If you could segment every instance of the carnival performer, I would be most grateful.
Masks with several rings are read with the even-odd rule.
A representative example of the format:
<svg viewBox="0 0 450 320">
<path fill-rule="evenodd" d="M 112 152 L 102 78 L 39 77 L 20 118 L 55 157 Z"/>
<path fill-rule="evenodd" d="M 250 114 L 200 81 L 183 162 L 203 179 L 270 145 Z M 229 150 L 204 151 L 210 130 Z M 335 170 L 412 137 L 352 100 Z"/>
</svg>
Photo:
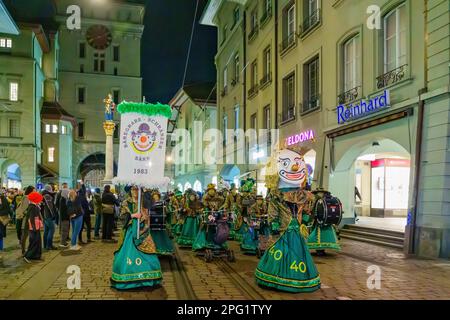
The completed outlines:
<svg viewBox="0 0 450 320">
<path fill-rule="evenodd" d="M 257 195 L 256 199 L 256 203 L 252 205 L 249 209 L 249 216 L 243 219 L 248 221 L 244 225 L 246 229 L 243 238 L 242 242 L 240 246 L 242 251 L 246 253 L 256 254 L 260 248 L 260 241 L 262 240 L 267 241 L 270 234 L 270 230 L 268 222 L 268 209 L 266 204 L 262 195 Z"/>
<path fill-rule="evenodd" d="M 199 216 L 202 212 L 203 206 L 199 199 L 198 194 L 192 189 L 188 189 L 186 192 L 186 201 L 185 205 L 184 210 L 186 214 L 184 222 L 182 229 L 181 234 L 177 239 L 178 244 L 183 247 L 187 247 L 191 248 L 193 243 L 197 236 L 199 230 L 200 220 Z"/>
<path fill-rule="evenodd" d="M 148 210 L 143 208 L 141 202 L 141 212 L 139 212 L 138 197 L 138 188 L 134 186 L 131 190 L 131 196 L 125 200 L 122 206 L 122 213 L 125 217 L 126 224 L 124 226 L 124 238 L 118 250 L 114 253 L 113 272 L 110 280 L 112 287 L 121 290 L 132 289 L 144 287 L 153 287 L 161 284 L 162 280 L 162 273 L 160 263 L 156 254 L 156 247 L 149 230 L 150 222 Z"/>
<path fill-rule="evenodd" d="M 144 207 L 149 210 L 150 220 L 154 225 L 150 225 L 150 232 L 156 246 L 156 250 L 158 255 L 170 255 L 174 253 L 174 249 L 173 244 L 170 238 L 165 229 L 164 221 L 164 204 L 161 200 L 161 195 L 158 189 L 149 190 L 144 193 Z M 160 225 L 157 225 L 154 223 L 158 223 Z"/>
<path fill-rule="evenodd" d="M 251 178 L 247 178 L 246 180 L 242 180 L 241 183 L 240 193 L 241 193 L 240 201 L 239 205 L 241 209 L 235 223 L 235 240 L 242 242 L 244 234 L 245 234 L 247 229 L 248 223 L 247 219 L 249 215 L 248 211 L 251 206 L 255 203 L 256 199 L 255 180 Z"/>
<path fill-rule="evenodd" d="M 185 199 L 183 193 L 179 190 L 177 189 L 174 194 L 175 195 L 171 197 L 169 201 L 171 213 L 171 222 L 172 224 L 171 233 L 174 238 L 177 238 L 181 233 L 182 228 L 184 220 L 183 216 Z"/>
<path fill-rule="evenodd" d="M 307 170 L 303 157 L 298 153 L 291 150 L 280 150 L 267 169 L 266 180 L 266 186 L 271 189 L 271 199 L 268 210 L 270 215 L 275 214 L 280 215 L 280 229 L 281 235 L 273 244 L 269 246 L 269 250 L 265 252 L 258 265 L 255 272 L 256 281 L 259 285 L 289 292 L 311 292 L 320 288 L 320 276 L 309 252 L 305 239 L 307 235 L 303 232 L 307 229 L 302 225 L 302 216 L 310 214 L 314 196 L 303 188 L 307 179 Z M 279 190 L 275 190 L 278 185 Z"/>
<path fill-rule="evenodd" d="M 217 246 L 213 240 L 216 230 L 208 227 L 208 221 L 215 219 L 214 215 L 218 213 L 220 208 L 222 208 L 224 203 L 224 199 L 217 192 L 214 184 L 209 184 L 207 187 L 207 192 L 203 199 L 203 204 L 204 208 L 203 213 L 202 222 L 200 226 L 200 229 L 194 242 L 191 248 L 195 251 L 205 249 L 207 248 L 212 249 L 217 248 Z M 222 215 L 226 216 L 226 212 L 222 211 Z M 227 247 L 226 243 L 221 247 Z"/>
<path fill-rule="evenodd" d="M 322 256 L 326 254 L 325 250 L 329 250 L 340 251 L 341 247 L 339 243 L 336 231 L 336 225 L 332 224 L 323 223 L 317 219 L 314 219 L 312 229 L 308 238 L 307 244 L 310 250 L 316 250 L 317 255 Z M 319 199 L 324 196 L 324 192 L 316 192 L 316 198 Z"/>
<path fill-rule="evenodd" d="M 225 202 L 223 207 L 226 212 L 227 212 L 231 219 L 229 220 L 230 232 L 229 239 L 232 240 L 235 238 L 235 224 L 234 222 L 240 214 L 241 208 L 240 203 L 241 205 L 241 197 L 234 183 L 232 183 L 229 191 L 226 198 L 225 197 Z"/>
</svg>

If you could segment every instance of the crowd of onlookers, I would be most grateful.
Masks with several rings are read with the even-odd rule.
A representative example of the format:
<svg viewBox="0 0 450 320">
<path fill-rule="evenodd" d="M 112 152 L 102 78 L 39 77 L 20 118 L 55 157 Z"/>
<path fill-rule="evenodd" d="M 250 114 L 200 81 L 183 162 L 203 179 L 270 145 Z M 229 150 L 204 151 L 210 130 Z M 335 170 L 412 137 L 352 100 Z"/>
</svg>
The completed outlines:
<svg viewBox="0 0 450 320">
<path fill-rule="evenodd" d="M 32 186 L 28 186 L 24 190 L 16 189 L 0 189 L 0 259 L 3 249 L 8 225 L 15 226 L 16 236 L 21 249 L 24 260 L 28 262 L 41 259 L 42 250 L 69 250 L 76 251 L 80 250 L 82 245 L 100 239 L 104 242 L 117 242 L 113 237 L 113 232 L 117 225 L 119 201 L 117 196 L 112 191 L 109 185 L 105 186 L 103 192 L 98 188 L 92 191 L 83 184 L 79 184 L 76 188 L 69 188 L 67 184 L 63 183 L 60 188 L 48 184 L 41 191 Z M 60 235 L 59 245 L 54 244 L 54 237 L 57 229 Z M 94 215 L 94 227 L 90 222 Z M 93 228 L 94 240 L 91 237 Z M 86 241 L 82 238 L 86 235 Z"/>
</svg>

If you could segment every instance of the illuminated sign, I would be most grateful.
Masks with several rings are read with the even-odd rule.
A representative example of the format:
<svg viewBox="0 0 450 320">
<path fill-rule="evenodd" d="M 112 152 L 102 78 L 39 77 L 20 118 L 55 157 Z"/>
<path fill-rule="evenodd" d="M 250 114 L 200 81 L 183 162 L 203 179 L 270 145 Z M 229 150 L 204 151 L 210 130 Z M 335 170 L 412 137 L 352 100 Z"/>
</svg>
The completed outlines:
<svg viewBox="0 0 450 320">
<path fill-rule="evenodd" d="M 315 137 L 314 131 L 313 130 L 309 130 L 304 132 L 290 136 L 286 139 L 287 143 L 288 147 L 289 146 L 306 141 L 313 140 Z"/>
<path fill-rule="evenodd" d="M 341 105 L 337 107 L 337 116 L 338 124 L 343 124 L 347 122 L 355 120 L 390 107 L 390 94 L 388 90 L 385 90 L 382 94 L 371 99 L 366 100 L 362 100 L 357 104 L 351 104 L 347 107 Z"/>
</svg>

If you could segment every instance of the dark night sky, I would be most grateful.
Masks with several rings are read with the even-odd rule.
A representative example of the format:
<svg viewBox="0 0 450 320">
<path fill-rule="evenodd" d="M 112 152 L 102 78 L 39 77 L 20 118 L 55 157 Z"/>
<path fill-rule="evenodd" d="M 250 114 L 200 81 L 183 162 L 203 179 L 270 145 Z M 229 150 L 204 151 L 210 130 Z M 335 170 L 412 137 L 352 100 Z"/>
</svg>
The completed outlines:
<svg viewBox="0 0 450 320">
<path fill-rule="evenodd" d="M 167 103 L 180 88 L 182 84 L 193 19 L 197 0 L 145 0 L 146 5 L 145 28 L 142 40 L 141 69 L 143 80 L 143 94 L 149 102 L 158 102 Z M 216 52 L 217 41 L 216 28 L 204 26 L 197 23 L 208 0 L 200 0 L 197 14 L 191 54 L 185 83 L 202 82 L 216 82 L 216 73 L 214 63 L 214 56 Z M 17 15 L 26 17 L 22 20 L 44 21 L 52 16 L 50 0 L 6 0 L 4 1 L 17 21 Z M 144 2 L 144 0 L 135 0 L 135 2 Z"/>
</svg>

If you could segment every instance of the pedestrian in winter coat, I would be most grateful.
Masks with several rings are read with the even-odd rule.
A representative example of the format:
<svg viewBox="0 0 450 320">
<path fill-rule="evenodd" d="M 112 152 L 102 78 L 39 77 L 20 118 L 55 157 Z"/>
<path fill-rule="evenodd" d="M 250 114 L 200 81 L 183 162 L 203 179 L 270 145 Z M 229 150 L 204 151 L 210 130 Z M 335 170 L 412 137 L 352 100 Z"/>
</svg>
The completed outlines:
<svg viewBox="0 0 450 320">
<path fill-rule="evenodd" d="M 16 211 L 16 228 L 17 236 L 20 242 L 22 251 L 22 255 L 24 255 L 26 248 L 26 244 L 28 237 L 28 233 L 29 229 L 26 223 L 28 219 L 26 215 L 28 211 L 27 211 L 30 201 L 29 203 L 28 195 L 35 191 L 35 188 L 32 186 L 28 186 L 25 190 L 24 194 L 24 198 L 22 200 L 20 205 Z"/>
<path fill-rule="evenodd" d="M 104 187 L 104 191 L 102 195 L 102 218 L 103 222 L 102 229 L 102 241 L 107 242 L 118 242 L 112 239 L 114 223 L 115 206 L 119 206 L 120 205 L 118 201 L 112 192 L 110 187 L 111 186 L 107 185 Z"/>
<path fill-rule="evenodd" d="M 63 248 L 67 248 L 68 244 L 70 224 L 70 218 L 68 210 L 69 194 L 70 190 L 66 188 L 60 191 L 60 198 L 58 199 L 59 209 L 60 233 L 61 235 L 60 244 L 59 246 Z"/>
<path fill-rule="evenodd" d="M 72 233 L 71 242 L 71 250 L 77 251 L 81 249 L 77 242 L 81 229 L 83 222 L 83 212 L 80 199 L 76 191 L 72 189 L 69 193 L 69 198 L 67 211 L 69 216 L 71 220 Z"/>
<path fill-rule="evenodd" d="M 94 193 L 93 196 L 92 202 L 95 215 L 94 237 L 96 240 L 100 239 L 100 229 L 102 218 L 102 205 L 101 192 L 100 188 L 96 188 Z"/>
<path fill-rule="evenodd" d="M 54 250 L 58 249 L 53 245 L 53 240 L 55 229 L 55 223 L 57 215 L 56 208 L 54 204 L 55 200 L 55 195 L 53 192 L 52 186 L 46 185 L 42 194 L 43 198 L 41 205 L 41 214 L 44 220 L 44 237 L 43 241 L 44 245 L 44 249 L 49 250 Z"/>
<path fill-rule="evenodd" d="M 0 252 L 3 251 L 3 240 L 6 236 L 6 228 L 10 220 L 11 211 L 10 205 L 7 198 L 4 195 L 0 195 Z"/>
</svg>

